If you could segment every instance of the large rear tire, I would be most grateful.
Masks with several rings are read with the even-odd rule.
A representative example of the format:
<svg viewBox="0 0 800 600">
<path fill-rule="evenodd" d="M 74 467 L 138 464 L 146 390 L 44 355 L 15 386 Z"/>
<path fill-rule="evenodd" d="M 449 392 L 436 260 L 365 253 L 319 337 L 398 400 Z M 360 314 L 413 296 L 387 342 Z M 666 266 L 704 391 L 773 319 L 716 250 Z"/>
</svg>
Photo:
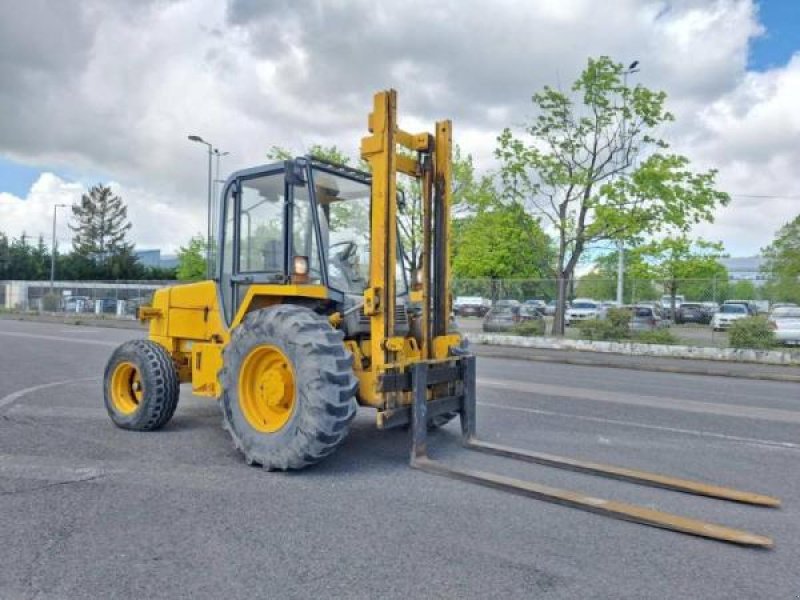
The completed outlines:
<svg viewBox="0 0 800 600">
<path fill-rule="evenodd" d="M 104 403 L 112 422 L 120 428 L 144 431 L 156 430 L 164 426 L 173 416 L 178 403 L 180 388 L 178 373 L 170 355 L 163 346 L 148 340 L 133 340 L 123 344 L 116 349 L 108 361 L 104 375 Z"/>
<path fill-rule="evenodd" d="M 327 321 L 308 308 L 292 305 L 279 305 L 251 312 L 234 331 L 223 355 L 223 368 L 220 374 L 222 389 L 223 426 L 231 434 L 235 447 L 243 453 L 248 464 L 258 464 L 269 470 L 300 469 L 318 462 L 333 452 L 344 440 L 356 411 L 355 395 L 358 383 L 352 369 L 352 356 L 343 345 L 343 333 L 333 329 Z"/>
</svg>

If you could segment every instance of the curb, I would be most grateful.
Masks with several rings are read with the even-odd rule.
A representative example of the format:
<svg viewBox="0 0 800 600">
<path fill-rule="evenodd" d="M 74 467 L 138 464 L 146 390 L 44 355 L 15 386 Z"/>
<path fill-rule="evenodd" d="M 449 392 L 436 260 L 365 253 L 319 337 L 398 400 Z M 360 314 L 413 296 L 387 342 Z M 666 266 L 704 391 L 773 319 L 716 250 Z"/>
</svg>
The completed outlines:
<svg viewBox="0 0 800 600">
<path fill-rule="evenodd" d="M 89 316 L 85 317 L 79 316 L 43 315 L 32 314 L 10 313 L 0 313 L 0 320 L 7 320 L 33 322 L 49 323 L 79 326 L 102 327 L 115 329 L 138 330 L 146 330 L 146 327 L 136 320 L 118 319 L 96 319 Z"/>
<path fill-rule="evenodd" d="M 680 367 L 654 364 L 620 363 L 602 359 L 602 353 L 597 353 L 591 357 L 584 358 L 571 356 L 557 356 L 535 355 L 528 353 L 537 349 L 531 348 L 482 344 L 474 341 L 470 346 L 476 356 L 483 356 L 487 358 L 501 358 L 534 362 L 543 362 L 581 366 L 614 368 L 627 370 L 721 377 L 755 380 L 800 383 L 800 375 L 751 372 L 749 373 L 723 369 L 705 369 L 688 365 Z"/>
<path fill-rule="evenodd" d="M 681 359 L 695 359 L 743 364 L 758 364 L 778 366 L 800 366 L 800 352 L 769 350 L 699 347 L 679 345 L 650 344 L 631 342 L 619 342 L 561 339 L 541 337 L 527 337 L 477 333 L 466 335 L 474 343 L 479 344 L 548 350 L 573 351 L 584 351 L 641 357 L 642 356 Z"/>
</svg>

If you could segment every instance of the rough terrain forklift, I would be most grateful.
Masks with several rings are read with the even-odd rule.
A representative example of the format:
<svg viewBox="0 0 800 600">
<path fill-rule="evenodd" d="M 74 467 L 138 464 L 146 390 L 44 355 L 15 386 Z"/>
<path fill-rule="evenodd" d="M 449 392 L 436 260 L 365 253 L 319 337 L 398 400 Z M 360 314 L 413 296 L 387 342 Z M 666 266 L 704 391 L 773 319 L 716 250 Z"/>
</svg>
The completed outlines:
<svg viewBox="0 0 800 600">
<path fill-rule="evenodd" d="M 126 342 L 112 354 L 105 371 L 103 398 L 112 422 L 125 429 L 154 430 L 166 424 L 176 411 L 180 383 L 191 383 L 193 394 L 220 400 L 224 426 L 247 462 L 272 470 L 300 469 L 324 459 L 344 441 L 358 405 L 376 409 L 378 428 L 409 427 L 411 440 L 411 466 L 425 471 L 639 523 L 745 545 L 770 546 L 769 538 L 639 507 L 484 472 L 449 467 L 427 456 L 427 431 L 459 416 L 465 446 L 473 450 L 657 487 L 758 505 L 778 506 L 775 498 L 639 471 L 510 448 L 476 440 L 476 362 L 451 324 L 449 250 L 451 187 L 451 122 L 437 121 L 434 133 L 411 134 L 397 127 L 396 93 L 392 90 L 376 94 L 361 152 L 370 173 L 305 157 L 233 173 L 223 188 L 215 252 L 216 266 L 213 280 L 157 290 L 150 306 L 140 308 L 139 317 L 149 322 L 149 339 Z M 396 185 L 399 172 L 420 182 L 422 213 L 422 254 L 417 264 L 403 264 L 397 221 L 402 202 Z"/>
</svg>

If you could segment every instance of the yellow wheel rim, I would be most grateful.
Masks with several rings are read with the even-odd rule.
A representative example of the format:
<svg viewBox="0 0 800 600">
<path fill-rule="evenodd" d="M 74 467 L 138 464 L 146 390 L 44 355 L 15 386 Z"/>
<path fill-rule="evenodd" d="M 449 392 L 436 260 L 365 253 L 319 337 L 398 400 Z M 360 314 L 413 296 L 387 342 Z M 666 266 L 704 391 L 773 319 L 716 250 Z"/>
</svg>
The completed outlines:
<svg viewBox="0 0 800 600">
<path fill-rule="evenodd" d="M 240 371 L 238 388 L 240 409 L 250 426 L 259 432 L 270 433 L 277 431 L 286 425 L 293 412 L 296 398 L 295 381 L 294 372 L 290 361 L 280 349 L 271 345 L 261 345 L 250 351 L 243 363 Z"/>
<path fill-rule="evenodd" d="M 110 391 L 112 403 L 117 411 L 123 414 L 131 414 L 137 410 L 143 398 L 144 391 L 140 373 L 137 367 L 132 362 L 121 362 L 115 368 L 111 380 L 111 387 Z"/>
</svg>

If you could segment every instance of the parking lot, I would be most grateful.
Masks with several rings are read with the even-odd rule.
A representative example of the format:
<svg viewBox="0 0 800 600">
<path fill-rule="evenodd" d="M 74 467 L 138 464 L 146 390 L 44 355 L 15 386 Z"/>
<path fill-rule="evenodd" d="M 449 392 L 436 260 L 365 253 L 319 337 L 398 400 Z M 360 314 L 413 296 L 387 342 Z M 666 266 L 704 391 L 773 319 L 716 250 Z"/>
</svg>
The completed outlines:
<svg viewBox="0 0 800 600">
<path fill-rule="evenodd" d="M 101 372 L 113 347 L 140 332 L 0 320 L 0 598 L 234 598 L 276 597 L 419 598 L 793 598 L 800 594 L 800 526 L 798 461 L 800 457 L 800 395 L 797 384 L 486 358 L 478 360 L 478 434 L 483 438 L 521 447 L 657 471 L 778 496 L 785 502 L 780 510 L 738 505 L 473 454 L 459 448 L 458 424 L 452 424 L 428 439 L 434 458 L 669 511 L 774 537 L 774 550 L 747 549 L 614 520 L 425 474 L 407 468 L 407 431 L 377 432 L 373 413 L 362 409 L 343 448 L 322 464 L 298 473 L 270 473 L 245 465 L 222 428 L 216 404 L 184 391 L 175 418 L 155 434 L 124 431 L 111 426 L 102 404 Z"/>
<path fill-rule="evenodd" d="M 724 331 L 713 332 L 709 325 L 693 324 L 670 325 L 669 329 L 682 344 L 694 346 L 705 346 L 728 347 L 728 333 Z M 475 317 L 457 317 L 458 328 L 465 332 L 480 332 L 482 328 L 482 319 Z M 565 337 L 576 339 L 580 338 L 580 331 L 578 327 L 566 327 Z M 545 317 L 546 325 L 546 333 L 550 332 L 552 325 L 552 317 Z"/>
</svg>

